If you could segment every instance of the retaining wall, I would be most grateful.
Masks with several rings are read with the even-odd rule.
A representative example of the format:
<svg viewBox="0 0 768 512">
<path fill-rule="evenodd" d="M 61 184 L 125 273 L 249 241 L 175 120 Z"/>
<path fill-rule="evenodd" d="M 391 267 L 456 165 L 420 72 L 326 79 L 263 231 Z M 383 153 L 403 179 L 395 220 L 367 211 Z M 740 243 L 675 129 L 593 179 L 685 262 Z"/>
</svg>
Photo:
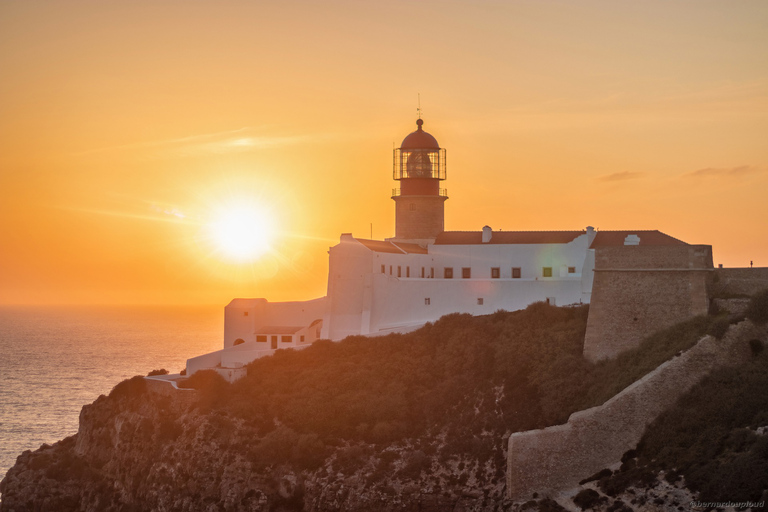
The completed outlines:
<svg viewBox="0 0 768 512">
<path fill-rule="evenodd" d="M 566 424 L 510 435 L 508 447 L 507 494 L 513 500 L 530 499 L 533 492 L 545 493 L 573 488 L 583 479 L 618 461 L 626 451 L 635 448 L 646 428 L 659 414 L 671 406 L 685 393 L 714 369 L 743 363 L 752 356 L 748 341 L 755 338 L 768 342 L 768 335 L 765 328 L 757 328 L 747 320 L 731 327 L 722 341 L 706 335 L 694 347 L 666 362 L 600 406 L 572 414 Z"/>
<path fill-rule="evenodd" d="M 712 288 L 712 293 L 715 297 L 720 296 L 750 296 L 762 290 L 768 289 L 768 268 L 763 267 L 761 268 L 719 268 L 715 270 Z"/>
</svg>

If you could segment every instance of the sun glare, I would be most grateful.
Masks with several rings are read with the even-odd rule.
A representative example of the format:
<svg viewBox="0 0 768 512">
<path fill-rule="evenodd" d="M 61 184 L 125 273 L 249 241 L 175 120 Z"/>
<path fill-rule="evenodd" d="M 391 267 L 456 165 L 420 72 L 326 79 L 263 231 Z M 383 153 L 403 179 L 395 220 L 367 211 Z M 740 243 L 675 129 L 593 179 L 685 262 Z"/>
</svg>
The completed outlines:
<svg viewBox="0 0 768 512">
<path fill-rule="evenodd" d="M 216 211 L 207 225 L 208 237 L 217 251 L 230 260 L 247 261 L 256 259 L 271 249 L 271 244 L 274 233 L 274 219 L 269 211 L 255 205 L 235 205 L 222 208 Z"/>
</svg>

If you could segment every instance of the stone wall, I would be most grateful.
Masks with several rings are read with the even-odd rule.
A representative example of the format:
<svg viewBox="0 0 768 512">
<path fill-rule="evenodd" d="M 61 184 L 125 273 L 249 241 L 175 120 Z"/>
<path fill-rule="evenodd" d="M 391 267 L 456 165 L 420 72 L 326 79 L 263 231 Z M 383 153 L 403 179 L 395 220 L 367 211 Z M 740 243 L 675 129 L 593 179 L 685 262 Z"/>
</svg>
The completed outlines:
<svg viewBox="0 0 768 512">
<path fill-rule="evenodd" d="M 436 196 L 395 196 L 396 208 L 395 214 L 396 220 L 396 229 L 395 238 L 400 240 L 433 239 L 444 230 L 444 203 L 447 197 L 434 195 Z"/>
<path fill-rule="evenodd" d="M 712 294 L 716 297 L 749 296 L 763 290 L 768 289 L 768 268 L 763 267 L 761 268 L 719 268 L 715 270 L 712 288 Z"/>
<path fill-rule="evenodd" d="M 712 257 L 711 246 L 702 245 L 646 246 L 599 246 L 595 251 L 595 270 L 587 329 L 585 337 L 584 356 L 592 361 L 614 357 L 621 352 L 637 346 L 641 340 L 651 333 L 697 315 L 706 314 L 709 306 L 708 285 L 712 271 Z"/>
<path fill-rule="evenodd" d="M 647 426 L 662 412 L 671 406 L 685 393 L 714 369 L 740 364 L 752 356 L 748 341 L 756 338 L 768 342 L 767 329 L 755 327 L 749 320 L 731 327 L 722 341 L 707 335 L 690 349 L 665 363 L 600 406 L 572 414 L 566 424 L 510 435 L 508 447 L 507 490 L 509 498 L 513 500 L 530 499 L 533 492 L 545 493 L 573 488 L 583 479 L 620 460 L 623 453 L 636 447 Z"/>
</svg>

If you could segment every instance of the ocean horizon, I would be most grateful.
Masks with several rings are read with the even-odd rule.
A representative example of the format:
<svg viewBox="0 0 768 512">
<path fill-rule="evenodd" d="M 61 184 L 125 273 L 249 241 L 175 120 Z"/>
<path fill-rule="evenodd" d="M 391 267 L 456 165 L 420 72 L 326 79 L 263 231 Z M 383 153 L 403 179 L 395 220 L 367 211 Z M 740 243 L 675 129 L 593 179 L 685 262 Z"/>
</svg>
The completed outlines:
<svg viewBox="0 0 768 512">
<path fill-rule="evenodd" d="M 50 444 L 77 433 L 80 409 L 111 390 L 118 382 L 136 375 L 145 375 L 152 370 L 164 368 L 175 374 L 185 367 L 186 359 L 222 348 L 224 306 L 46 306 L 0 306 L 0 480 L 24 450 L 35 450 L 43 444 Z"/>
</svg>

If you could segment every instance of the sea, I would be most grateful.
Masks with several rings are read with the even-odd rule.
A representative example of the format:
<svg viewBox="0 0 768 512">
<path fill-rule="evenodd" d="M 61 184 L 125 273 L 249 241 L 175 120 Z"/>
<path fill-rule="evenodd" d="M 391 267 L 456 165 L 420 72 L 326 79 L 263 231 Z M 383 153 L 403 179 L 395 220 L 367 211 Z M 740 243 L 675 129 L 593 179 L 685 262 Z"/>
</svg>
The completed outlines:
<svg viewBox="0 0 768 512">
<path fill-rule="evenodd" d="M 45 443 L 51 444 L 77 432 L 79 415 L 83 405 L 91 403 L 101 394 L 107 394 L 118 382 L 136 375 L 145 375 L 154 369 L 166 369 L 171 373 L 177 373 L 184 368 L 186 359 L 222 348 L 224 310 L 222 306 L 0 306 L 0 480 L 24 450 L 35 450 Z"/>
</svg>

